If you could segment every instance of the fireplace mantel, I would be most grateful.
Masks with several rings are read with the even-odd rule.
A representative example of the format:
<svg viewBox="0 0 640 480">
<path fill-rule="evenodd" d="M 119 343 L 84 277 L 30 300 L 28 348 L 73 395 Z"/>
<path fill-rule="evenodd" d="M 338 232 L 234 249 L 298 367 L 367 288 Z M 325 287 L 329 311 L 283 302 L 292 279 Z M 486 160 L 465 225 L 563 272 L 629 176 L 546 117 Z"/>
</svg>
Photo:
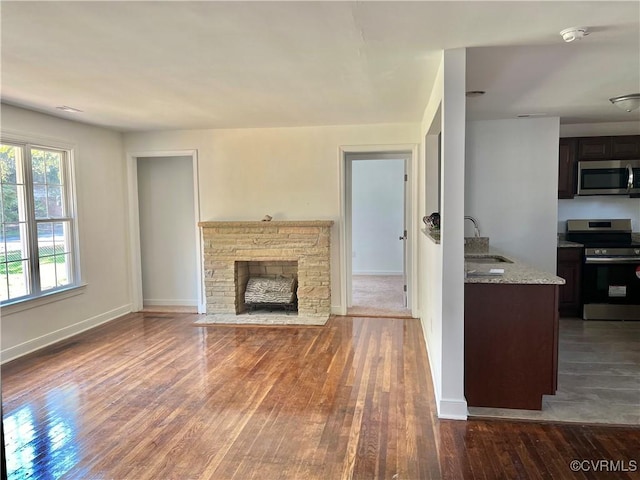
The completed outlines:
<svg viewBox="0 0 640 480">
<path fill-rule="evenodd" d="M 325 227 L 329 228 L 333 225 L 333 221 L 320 220 L 308 221 L 275 221 L 213 221 L 199 222 L 198 226 L 202 228 L 260 228 L 289 227 Z"/>
<path fill-rule="evenodd" d="M 333 221 L 313 220 L 309 221 L 216 221 L 200 222 L 204 248 L 203 260 L 207 315 L 212 323 L 324 324 L 329 317 L 331 308 L 330 263 L 330 231 Z M 298 305 L 298 315 L 243 315 L 236 292 L 244 290 L 239 285 L 237 262 L 267 262 L 272 261 L 297 261 Z"/>
</svg>

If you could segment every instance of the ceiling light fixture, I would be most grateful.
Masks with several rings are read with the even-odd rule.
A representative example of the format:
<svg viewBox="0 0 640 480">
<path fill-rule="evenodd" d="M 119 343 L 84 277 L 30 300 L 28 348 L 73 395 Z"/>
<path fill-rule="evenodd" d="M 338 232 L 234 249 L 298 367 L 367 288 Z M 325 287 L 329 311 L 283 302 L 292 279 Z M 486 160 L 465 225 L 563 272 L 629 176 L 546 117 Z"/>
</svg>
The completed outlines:
<svg viewBox="0 0 640 480">
<path fill-rule="evenodd" d="M 66 106 L 59 106 L 55 108 L 57 109 L 68 113 L 82 113 L 83 111 L 72 107 Z"/>
<path fill-rule="evenodd" d="M 589 33 L 586 27 L 571 27 L 561 31 L 560 34 L 565 42 L 569 43 L 577 39 L 578 40 L 582 39 L 585 36 L 589 34 Z"/>
<path fill-rule="evenodd" d="M 616 97 L 610 98 L 609 101 L 616 106 L 627 112 L 630 112 L 639 108 L 640 106 L 640 93 L 631 94 L 623 95 Z"/>
</svg>

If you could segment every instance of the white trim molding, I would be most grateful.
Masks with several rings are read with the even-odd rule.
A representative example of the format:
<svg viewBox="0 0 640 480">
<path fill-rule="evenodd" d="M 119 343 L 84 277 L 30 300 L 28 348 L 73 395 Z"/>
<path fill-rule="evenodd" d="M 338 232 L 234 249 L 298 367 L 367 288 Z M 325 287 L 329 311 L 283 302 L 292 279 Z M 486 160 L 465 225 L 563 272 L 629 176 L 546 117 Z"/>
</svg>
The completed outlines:
<svg viewBox="0 0 640 480">
<path fill-rule="evenodd" d="M 86 284 L 82 284 L 44 294 L 30 299 L 18 301 L 19 302 L 5 304 L 0 307 L 0 312 L 2 316 L 11 315 L 26 310 L 39 307 L 47 304 L 52 303 L 79 295 L 85 292 L 87 286 Z"/>
<path fill-rule="evenodd" d="M 368 153 L 374 153 L 383 155 L 393 153 L 402 153 L 408 156 L 406 164 L 408 179 L 406 187 L 408 199 L 405 212 L 406 218 L 407 238 L 406 253 L 407 251 L 406 269 L 409 307 L 414 317 L 418 309 L 417 280 L 418 224 L 414 218 L 414 213 L 419 211 L 418 204 L 418 187 L 417 180 L 419 144 L 358 145 L 343 145 L 338 147 L 338 174 L 340 185 L 340 219 L 339 223 L 340 235 L 340 306 L 332 306 L 332 310 L 337 309 L 340 315 L 346 315 L 350 302 L 350 273 L 352 266 L 351 255 L 347 255 L 350 240 L 347 228 L 350 222 L 350 195 L 347 188 L 351 181 L 350 171 L 347 167 L 347 154 Z"/>
<path fill-rule="evenodd" d="M 175 306 L 194 307 L 198 306 L 197 300 L 191 299 L 144 299 L 143 302 L 144 306 Z"/>
<path fill-rule="evenodd" d="M 138 195 L 137 158 L 162 157 L 192 157 L 194 207 L 194 232 L 196 245 L 197 261 L 196 272 L 198 289 L 196 305 L 199 313 L 206 313 L 206 307 L 204 291 L 202 238 L 198 225 L 200 218 L 199 172 L 198 164 L 198 150 L 188 150 L 146 151 L 127 153 L 127 172 L 129 216 L 129 228 L 131 289 L 132 311 L 141 311 L 143 307 L 142 270 L 140 235 L 139 202 Z"/>
<path fill-rule="evenodd" d="M 438 409 L 438 418 L 442 419 L 461 420 L 467 420 L 468 412 L 466 400 L 442 399 L 437 403 Z"/>
<path fill-rule="evenodd" d="M 20 344 L 0 351 L 1 363 L 5 363 L 66 339 L 110 321 L 114 320 L 126 314 L 131 312 L 131 305 L 127 304 L 112 310 L 103 313 L 41 336 Z"/>
</svg>

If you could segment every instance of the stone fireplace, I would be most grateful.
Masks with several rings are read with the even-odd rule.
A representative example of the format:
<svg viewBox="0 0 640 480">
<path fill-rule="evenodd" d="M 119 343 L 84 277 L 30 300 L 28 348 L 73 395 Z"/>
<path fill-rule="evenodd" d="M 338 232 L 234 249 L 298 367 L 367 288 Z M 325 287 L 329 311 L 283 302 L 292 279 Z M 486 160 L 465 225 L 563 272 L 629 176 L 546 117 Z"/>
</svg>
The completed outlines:
<svg viewBox="0 0 640 480">
<path fill-rule="evenodd" d="M 250 222 L 200 222 L 204 251 L 203 264 L 208 323 L 219 323 L 309 324 L 314 325 L 324 324 L 330 315 L 331 307 L 330 280 L 330 231 L 333 221 L 254 221 Z M 243 296 L 247 281 L 251 275 L 268 276 L 283 276 L 297 279 L 297 313 L 245 313 Z"/>
</svg>

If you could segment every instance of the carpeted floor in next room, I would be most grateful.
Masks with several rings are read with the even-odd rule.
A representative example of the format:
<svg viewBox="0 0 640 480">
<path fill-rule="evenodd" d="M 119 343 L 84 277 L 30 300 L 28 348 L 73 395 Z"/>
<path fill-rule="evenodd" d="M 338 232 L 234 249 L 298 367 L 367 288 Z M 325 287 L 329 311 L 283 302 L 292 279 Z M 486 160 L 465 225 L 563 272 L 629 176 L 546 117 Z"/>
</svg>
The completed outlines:
<svg viewBox="0 0 640 480">
<path fill-rule="evenodd" d="M 409 309 L 405 307 L 403 287 L 404 284 L 403 275 L 352 275 L 352 307 L 349 308 L 347 313 L 351 316 L 376 316 L 383 317 L 388 316 L 397 317 L 411 317 L 411 313 Z"/>
</svg>

